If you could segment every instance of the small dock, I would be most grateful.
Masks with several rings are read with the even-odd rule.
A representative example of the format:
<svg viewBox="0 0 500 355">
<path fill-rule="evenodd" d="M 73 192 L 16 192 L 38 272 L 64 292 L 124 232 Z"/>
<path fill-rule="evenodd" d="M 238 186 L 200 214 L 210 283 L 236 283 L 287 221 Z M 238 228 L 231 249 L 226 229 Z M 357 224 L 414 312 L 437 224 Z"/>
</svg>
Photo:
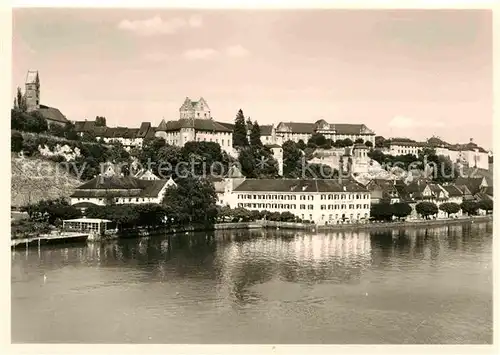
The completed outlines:
<svg viewBox="0 0 500 355">
<path fill-rule="evenodd" d="M 11 247 L 15 248 L 19 246 L 25 246 L 27 249 L 30 244 L 36 244 L 40 245 L 41 243 L 46 244 L 51 242 L 55 242 L 80 241 L 84 241 L 88 239 L 89 233 L 79 232 L 62 232 L 60 233 L 44 234 L 37 236 L 25 238 L 11 239 Z"/>
</svg>

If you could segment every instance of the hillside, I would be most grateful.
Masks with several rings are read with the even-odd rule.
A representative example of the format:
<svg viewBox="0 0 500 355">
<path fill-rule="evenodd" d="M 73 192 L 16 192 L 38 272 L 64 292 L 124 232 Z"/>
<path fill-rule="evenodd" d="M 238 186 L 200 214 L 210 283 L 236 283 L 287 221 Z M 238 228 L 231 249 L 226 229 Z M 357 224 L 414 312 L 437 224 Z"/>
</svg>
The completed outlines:
<svg viewBox="0 0 500 355">
<path fill-rule="evenodd" d="M 493 186 L 493 168 L 494 170 L 493 164 L 489 164 L 489 170 L 470 168 L 466 168 L 465 167 L 464 172 L 467 176 L 476 177 L 485 177 L 487 182 L 489 186 Z"/>
<path fill-rule="evenodd" d="M 11 155 L 11 207 L 17 207 L 24 206 L 30 203 L 35 203 L 43 199 L 53 199 L 61 197 L 68 197 L 81 182 L 75 177 L 71 175 L 63 169 L 59 169 L 59 173 L 56 174 L 56 163 L 51 161 L 37 158 L 19 158 L 16 153 Z"/>
</svg>

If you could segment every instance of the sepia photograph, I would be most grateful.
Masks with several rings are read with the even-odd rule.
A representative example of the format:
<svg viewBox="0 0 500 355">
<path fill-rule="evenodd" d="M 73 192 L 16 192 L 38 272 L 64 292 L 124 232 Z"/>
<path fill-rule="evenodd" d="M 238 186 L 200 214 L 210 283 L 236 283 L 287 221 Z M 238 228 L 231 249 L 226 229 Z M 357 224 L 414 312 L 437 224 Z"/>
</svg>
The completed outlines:
<svg viewBox="0 0 500 355">
<path fill-rule="evenodd" d="M 376 9 L 28 8 L 12 8 L 12 61 L 10 91 L 11 187 L 10 212 L 11 344 L 264 344 L 493 345 L 493 13 L 486 9 Z"/>
</svg>

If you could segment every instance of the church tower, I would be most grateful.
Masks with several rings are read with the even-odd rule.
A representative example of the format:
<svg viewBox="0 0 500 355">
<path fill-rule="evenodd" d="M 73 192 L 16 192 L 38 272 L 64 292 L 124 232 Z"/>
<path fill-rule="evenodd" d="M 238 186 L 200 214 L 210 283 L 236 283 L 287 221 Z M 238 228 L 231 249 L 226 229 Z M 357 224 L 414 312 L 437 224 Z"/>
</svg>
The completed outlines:
<svg viewBox="0 0 500 355">
<path fill-rule="evenodd" d="M 40 83 L 38 71 L 28 71 L 25 84 L 25 95 L 26 107 L 28 112 L 36 110 L 40 107 Z"/>
</svg>

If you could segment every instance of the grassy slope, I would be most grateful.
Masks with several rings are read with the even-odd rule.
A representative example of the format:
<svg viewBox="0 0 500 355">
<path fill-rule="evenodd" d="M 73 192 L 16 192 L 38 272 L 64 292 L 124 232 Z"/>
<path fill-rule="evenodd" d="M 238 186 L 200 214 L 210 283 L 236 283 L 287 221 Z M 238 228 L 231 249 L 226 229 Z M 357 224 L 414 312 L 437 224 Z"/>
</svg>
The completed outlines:
<svg viewBox="0 0 500 355">
<path fill-rule="evenodd" d="M 13 154 L 11 157 L 11 203 L 12 207 L 18 207 L 37 202 L 43 199 L 53 199 L 61 197 L 68 197 L 81 182 L 77 178 L 62 170 L 57 174 L 55 174 L 56 163 L 50 161 L 37 158 L 33 159 L 27 158 L 22 159 Z"/>
</svg>

